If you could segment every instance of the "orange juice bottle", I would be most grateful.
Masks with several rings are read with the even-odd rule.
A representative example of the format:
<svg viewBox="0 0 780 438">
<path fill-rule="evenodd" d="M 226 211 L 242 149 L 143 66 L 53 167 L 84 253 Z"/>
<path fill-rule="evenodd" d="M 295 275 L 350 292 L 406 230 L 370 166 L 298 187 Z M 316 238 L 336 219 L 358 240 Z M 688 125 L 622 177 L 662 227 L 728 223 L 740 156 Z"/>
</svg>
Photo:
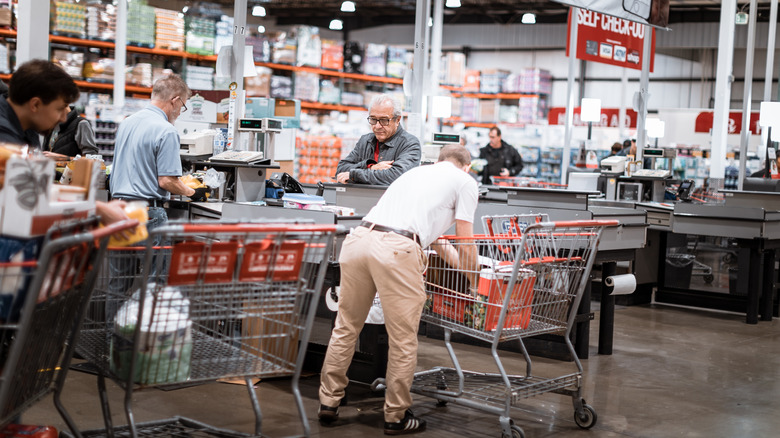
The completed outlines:
<svg viewBox="0 0 780 438">
<path fill-rule="evenodd" d="M 109 247 L 124 246 L 129 246 L 142 241 L 148 238 L 148 232 L 146 226 L 148 219 L 148 208 L 145 202 L 137 201 L 133 202 L 129 202 L 124 209 L 129 218 L 138 220 L 139 224 L 135 229 L 132 235 L 127 240 L 117 236 L 112 236 L 109 240 Z"/>
</svg>

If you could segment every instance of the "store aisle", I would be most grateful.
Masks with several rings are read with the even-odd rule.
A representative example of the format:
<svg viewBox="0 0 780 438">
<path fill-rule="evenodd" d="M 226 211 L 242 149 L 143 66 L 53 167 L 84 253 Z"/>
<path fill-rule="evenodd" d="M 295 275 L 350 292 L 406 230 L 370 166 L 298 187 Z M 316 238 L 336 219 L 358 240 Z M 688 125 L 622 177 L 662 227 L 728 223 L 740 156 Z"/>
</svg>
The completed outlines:
<svg viewBox="0 0 780 438">
<path fill-rule="evenodd" d="M 591 358 L 585 361 L 585 400 L 597 410 L 598 424 L 589 431 L 580 430 L 574 423 L 570 398 L 549 394 L 525 401 L 513 414 L 514 421 L 523 428 L 528 438 L 551 437 L 643 437 L 666 438 L 673 436 L 702 437 L 774 436 L 780 427 L 776 403 L 780 388 L 780 320 L 746 326 L 743 316 L 661 306 L 639 306 L 617 308 L 614 356 L 596 355 L 596 326 L 592 326 Z M 248 432 L 252 430 L 254 421 L 244 386 L 215 383 L 172 391 L 148 390 L 137 393 L 134 399 L 136 417 L 140 420 L 158 419 L 177 414 L 218 426 Z M 320 427 L 316 420 L 318 375 L 302 379 L 302 390 L 313 436 L 338 438 L 382 436 L 382 396 L 355 384 L 348 390 L 350 403 L 342 409 L 341 420 L 333 427 Z M 415 395 L 415 414 L 428 420 L 428 431 L 414 436 L 427 437 L 470 437 L 501 436 L 496 417 L 453 405 L 438 409 L 434 400 Z M 294 435 L 301 431 L 286 379 L 262 381 L 258 386 L 258 395 L 264 410 L 264 434 L 274 437 Z M 85 428 L 99 427 L 102 421 L 94 376 L 78 372 L 70 372 L 63 400 L 78 423 Z M 449 364 L 442 342 L 421 337 L 418 369 Z M 495 372 L 488 351 L 478 347 L 458 345 L 464 369 Z M 24 422 L 64 426 L 49 399 L 45 399 L 23 415 Z M 573 364 L 536 359 L 534 373 L 557 376 L 573 368 Z M 111 388 L 115 424 L 125 423 L 121 407 L 122 395 L 113 384 Z M 503 353 L 510 372 L 522 370 L 524 366 L 515 353 Z"/>
</svg>

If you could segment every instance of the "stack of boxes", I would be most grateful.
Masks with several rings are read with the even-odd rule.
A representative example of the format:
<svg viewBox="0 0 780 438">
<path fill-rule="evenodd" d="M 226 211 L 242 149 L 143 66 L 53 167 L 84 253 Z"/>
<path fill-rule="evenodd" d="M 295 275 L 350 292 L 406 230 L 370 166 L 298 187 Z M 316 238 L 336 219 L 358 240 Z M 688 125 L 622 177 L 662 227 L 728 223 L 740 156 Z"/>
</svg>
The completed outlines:
<svg viewBox="0 0 780 438">
<path fill-rule="evenodd" d="M 84 52 L 74 52 L 66 50 L 55 50 L 52 50 L 51 58 L 52 62 L 59 65 L 73 78 L 81 78 L 84 64 Z"/>
<path fill-rule="evenodd" d="M 343 71 L 349 73 L 354 73 L 358 74 L 363 73 L 364 51 L 362 44 L 354 41 L 349 41 L 344 43 L 343 58 Z"/>
<path fill-rule="evenodd" d="M 108 4 L 93 4 L 87 6 L 86 27 L 87 38 L 91 39 L 107 41 L 114 41 L 116 37 L 116 6 Z"/>
<path fill-rule="evenodd" d="M 245 46 L 253 46 L 253 58 L 255 62 L 259 62 L 266 63 L 270 62 L 271 58 L 271 47 L 268 40 L 263 37 L 249 36 L 245 38 Z"/>
<path fill-rule="evenodd" d="M 187 17 L 186 24 L 186 51 L 189 53 L 204 55 L 210 55 L 214 53 L 215 47 L 215 41 L 216 25 L 214 21 L 210 19 L 198 17 Z"/>
<path fill-rule="evenodd" d="M 145 0 L 138 0 L 128 3 L 127 30 L 127 43 L 144 47 L 153 47 L 155 40 L 155 24 L 156 22 L 155 9 L 147 5 Z"/>
<path fill-rule="evenodd" d="M 297 40 L 289 35 L 285 32 L 278 32 L 268 36 L 272 50 L 272 62 L 280 64 L 294 65 L 297 60 L 296 56 L 297 44 Z"/>
<path fill-rule="evenodd" d="M 344 66 L 344 43 L 339 41 L 323 39 L 321 42 L 321 50 L 322 54 L 321 59 L 321 68 L 330 70 L 341 71 Z"/>
<path fill-rule="evenodd" d="M 301 66 L 320 67 L 322 55 L 321 42 L 318 28 L 310 26 L 300 26 L 296 28 L 297 42 L 297 60 L 296 65 Z"/>
<path fill-rule="evenodd" d="M 82 38 L 86 36 L 86 7 L 80 4 L 61 2 L 54 2 L 51 9 L 51 29 L 52 33 L 76 36 Z"/>
<path fill-rule="evenodd" d="M 399 78 L 403 78 L 406 67 L 407 50 L 397 47 L 389 46 L 387 49 L 387 60 L 386 73 L 388 77 Z"/>
<path fill-rule="evenodd" d="M 308 72 L 295 72 L 294 81 L 294 98 L 304 101 L 317 102 L 319 95 L 319 74 Z"/>
<path fill-rule="evenodd" d="M 341 91 L 336 80 L 328 79 L 322 79 L 320 82 L 320 86 L 319 97 L 318 102 L 325 104 L 341 104 Z"/>
<path fill-rule="evenodd" d="M 490 69 L 481 71 L 480 82 L 480 93 L 495 94 L 502 93 L 505 80 L 510 72 L 505 70 L 497 69 Z"/>
<path fill-rule="evenodd" d="M 185 25 L 183 17 L 179 12 L 157 8 L 155 9 L 156 31 L 155 47 L 168 50 L 183 51 L 185 46 Z"/>
<path fill-rule="evenodd" d="M 518 122 L 525 123 L 533 123 L 546 120 L 547 111 L 548 111 L 547 96 L 531 96 L 527 97 L 519 98 L 518 109 Z"/>
<path fill-rule="evenodd" d="M 455 52 L 449 52 L 444 57 L 444 64 L 442 70 L 441 83 L 445 85 L 449 85 L 457 87 L 462 87 L 465 81 L 466 67 L 466 58 L 464 54 Z"/>
<path fill-rule="evenodd" d="M 153 66 L 149 63 L 137 63 L 132 66 L 127 66 L 126 71 L 126 80 L 127 84 L 137 85 L 144 87 L 152 87 L 153 83 L 152 81 L 153 75 Z"/>
<path fill-rule="evenodd" d="M 266 97 L 270 96 L 270 87 L 272 72 L 271 68 L 256 66 L 257 76 L 252 76 L 244 78 L 244 89 L 246 92 L 248 97 Z"/>
<path fill-rule="evenodd" d="M 185 72 L 185 80 L 190 89 L 197 90 L 213 90 L 214 86 L 213 80 L 214 76 L 214 68 L 210 67 L 201 66 L 187 65 Z"/>
<path fill-rule="evenodd" d="M 293 93 L 292 80 L 290 77 L 274 75 L 271 78 L 271 82 L 270 91 L 271 97 L 277 98 L 290 99 L 293 97 Z"/>
<path fill-rule="evenodd" d="M 380 76 L 386 76 L 386 56 L 387 48 L 385 45 L 368 43 L 365 47 L 365 57 L 363 65 L 363 73 L 367 75 Z"/>
<path fill-rule="evenodd" d="M 219 54 L 219 49 L 223 46 L 232 46 L 233 42 L 233 24 L 234 22 L 233 18 L 223 15 L 220 20 L 215 23 L 214 53 L 215 54 Z"/>
</svg>

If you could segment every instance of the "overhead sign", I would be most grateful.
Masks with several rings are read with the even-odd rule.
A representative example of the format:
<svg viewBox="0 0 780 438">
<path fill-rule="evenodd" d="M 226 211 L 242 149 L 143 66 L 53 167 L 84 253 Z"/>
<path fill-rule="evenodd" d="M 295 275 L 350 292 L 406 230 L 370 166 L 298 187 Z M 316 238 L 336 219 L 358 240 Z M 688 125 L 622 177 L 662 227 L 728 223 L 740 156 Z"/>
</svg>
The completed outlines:
<svg viewBox="0 0 780 438">
<path fill-rule="evenodd" d="M 694 132 L 701 133 L 710 133 L 713 125 L 714 112 L 701 112 L 696 118 Z M 742 112 L 729 112 L 728 129 L 728 134 L 740 134 L 742 131 L 742 121 L 743 117 Z M 761 131 L 759 124 L 760 112 L 751 112 L 750 119 L 750 132 L 754 135 L 760 135 Z"/>
<path fill-rule="evenodd" d="M 619 118 L 620 109 L 616 108 L 601 108 L 601 121 L 592 123 L 594 126 L 603 127 L 612 127 L 616 128 L 620 127 Z M 552 107 L 548 113 L 548 123 L 551 125 L 566 125 L 565 114 L 566 107 Z M 637 124 L 637 112 L 631 109 L 627 109 L 624 121 L 624 126 L 628 128 L 636 128 Z M 573 126 L 586 126 L 588 122 L 582 122 L 580 114 L 580 107 L 574 108 L 573 121 Z"/>
<path fill-rule="evenodd" d="M 582 9 L 577 9 L 577 38 L 576 57 L 583 60 L 604 63 L 632 69 L 641 70 L 644 45 L 645 32 L 650 28 L 642 24 L 603 14 Z M 652 41 L 650 53 L 650 72 L 654 70 L 655 30 L 652 29 Z M 572 14 L 570 10 L 567 31 L 570 36 L 572 20 Z M 569 38 L 567 38 L 567 57 L 569 54 Z"/>
<path fill-rule="evenodd" d="M 668 27 L 670 0 L 552 0 L 557 2 L 581 9 L 585 9 L 609 15 L 631 21 L 663 28 Z"/>
</svg>

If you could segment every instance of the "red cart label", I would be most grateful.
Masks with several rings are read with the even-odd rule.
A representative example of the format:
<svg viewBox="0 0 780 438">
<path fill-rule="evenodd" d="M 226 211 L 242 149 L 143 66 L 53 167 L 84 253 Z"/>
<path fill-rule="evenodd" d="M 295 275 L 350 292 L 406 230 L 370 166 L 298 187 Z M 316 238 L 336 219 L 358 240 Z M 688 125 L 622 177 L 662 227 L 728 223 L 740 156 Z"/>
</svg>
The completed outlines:
<svg viewBox="0 0 780 438">
<path fill-rule="evenodd" d="M 302 263 L 305 245 L 305 241 L 286 241 L 281 244 L 268 240 L 253 242 L 246 245 L 242 266 L 239 276 L 239 281 L 265 281 L 269 280 L 276 281 L 294 281 L 298 279 L 299 274 Z"/>
<path fill-rule="evenodd" d="M 200 278 L 205 283 L 227 283 L 232 280 L 236 265 L 238 242 L 221 242 L 209 244 L 201 242 L 184 242 L 175 245 L 172 250 L 171 263 L 168 284 L 173 285 L 195 284 Z M 204 264 L 204 256 L 207 257 Z"/>
</svg>

